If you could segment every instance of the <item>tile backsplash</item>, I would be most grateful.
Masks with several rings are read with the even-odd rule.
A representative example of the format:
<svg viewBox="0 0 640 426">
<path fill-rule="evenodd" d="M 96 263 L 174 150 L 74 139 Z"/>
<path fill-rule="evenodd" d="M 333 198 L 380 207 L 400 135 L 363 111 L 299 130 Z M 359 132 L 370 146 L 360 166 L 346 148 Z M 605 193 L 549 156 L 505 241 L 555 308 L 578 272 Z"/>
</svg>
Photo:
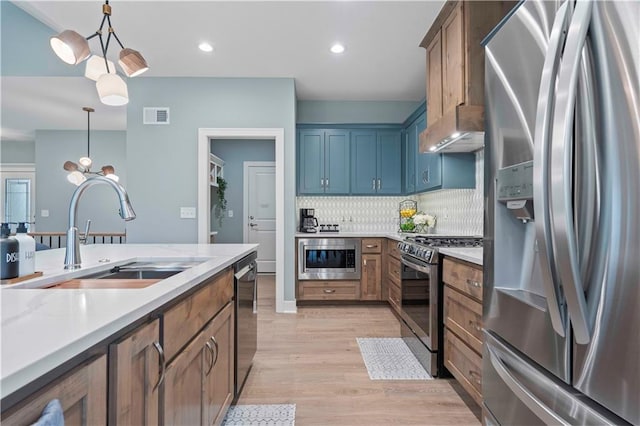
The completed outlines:
<svg viewBox="0 0 640 426">
<path fill-rule="evenodd" d="M 419 210 L 437 216 L 436 232 L 441 234 L 464 235 L 483 235 L 483 183 L 484 155 L 483 150 L 476 152 L 476 189 L 443 190 L 409 196 L 392 197 L 388 196 L 374 197 L 354 196 L 350 197 L 300 196 L 296 198 L 296 211 L 300 208 L 316 208 L 316 216 L 320 224 L 339 224 L 342 231 L 369 232 L 396 232 L 398 228 L 399 217 L 398 206 L 401 201 L 408 199 L 417 201 Z"/>
</svg>

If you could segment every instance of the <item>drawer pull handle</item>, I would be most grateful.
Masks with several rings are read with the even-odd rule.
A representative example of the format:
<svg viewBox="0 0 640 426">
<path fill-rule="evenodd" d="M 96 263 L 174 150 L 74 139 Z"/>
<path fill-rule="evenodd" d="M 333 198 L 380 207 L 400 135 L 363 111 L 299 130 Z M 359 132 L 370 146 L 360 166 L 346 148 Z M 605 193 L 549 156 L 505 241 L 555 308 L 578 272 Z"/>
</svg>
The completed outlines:
<svg viewBox="0 0 640 426">
<path fill-rule="evenodd" d="M 377 243 L 376 245 L 371 244 L 367 244 L 365 247 L 369 249 L 376 248 L 378 247 Z"/>
<path fill-rule="evenodd" d="M 159 355 L 159 363 L 161 367 L 161 371 L 159 379 L 155 386 L 153 388 L 154 391 L 159 387 L 164 380 L 165 379 L 166 369 L 166 363 L 165 354 L 163 349 L 159 342 L 154 342 L 153 344 Z"/>
<path fill-rule="evenodd" d="M 478 372 L 471 370 L 469 370 L 469 375 L 473 380 L 475 382 L 479 385 L 483 384 L 482 383 L 480 375 Z"/>
<path fill-rule="evenodd" d="M 478 331 L 482 331 L 482 328 L 478 322 L 471 320 L 469 320 L 469 326 L 475 330 Z"/>
<path fill-rule="evenodd" d="M 323 289 L 324 293 L 329 294 L 335 293 L 335 289 L 324 289 L 324 291 Z"/>
<path fill-rule="evenodd" d="M 478 288 L 482 286 L 481 285 L 478 281 L 474 281 L 470 279 L 467 279 L 466 281 L 468 285 Z"/>
</svg>

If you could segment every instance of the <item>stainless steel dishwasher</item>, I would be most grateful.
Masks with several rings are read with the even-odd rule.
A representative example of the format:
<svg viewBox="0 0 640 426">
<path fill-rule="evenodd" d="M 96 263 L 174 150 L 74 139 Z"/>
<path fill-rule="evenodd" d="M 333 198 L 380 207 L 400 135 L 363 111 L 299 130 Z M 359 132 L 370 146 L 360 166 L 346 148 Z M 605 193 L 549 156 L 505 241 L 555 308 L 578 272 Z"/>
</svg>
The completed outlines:
<svg viewBox="0 0 640 426">
<path fill-rule="evenodd" d="M 234 267 L 235 273 L 234 291 L 235 295 L 235 386 L 234 400 L 238 398 L 250 370 L 257 347 L 257 266 L 256 261 L 257 253 L 253 252 L 236 263 Z"/>
</svg>

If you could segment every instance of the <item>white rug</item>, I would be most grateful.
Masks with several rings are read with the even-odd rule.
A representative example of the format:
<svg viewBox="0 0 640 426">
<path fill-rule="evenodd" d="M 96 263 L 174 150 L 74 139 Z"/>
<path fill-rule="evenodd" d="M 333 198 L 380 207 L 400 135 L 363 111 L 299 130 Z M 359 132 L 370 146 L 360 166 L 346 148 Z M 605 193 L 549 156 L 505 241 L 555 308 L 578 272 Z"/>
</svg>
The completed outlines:
<svg viewBox="0 0 640 426">
<path fill-rule="evenodd" d="M 291 426 L 295 425 L 295 416 L 296 404 L 262 404 L 260 405 L 239 405 L 231 406 L 228 411 L 222 424 L 224 426 Z"/>
<path fill-rule="evenodd" d="M 359 346 L 366 367 L 371 380 L 428 380 L 432 378 L 425 370 L 405 343 L 402 338 L 357 338 L 357 342 Z"/>
</svg>

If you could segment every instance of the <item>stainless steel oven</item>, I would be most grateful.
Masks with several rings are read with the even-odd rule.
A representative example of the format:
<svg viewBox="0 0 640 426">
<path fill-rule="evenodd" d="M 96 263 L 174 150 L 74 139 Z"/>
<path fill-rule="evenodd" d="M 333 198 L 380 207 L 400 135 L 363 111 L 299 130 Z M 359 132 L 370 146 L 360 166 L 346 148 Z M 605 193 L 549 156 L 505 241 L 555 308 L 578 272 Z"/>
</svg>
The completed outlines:
<svg viewBox="0 0 640 426">
<path fill-rule="evenodd" d="M 361 273 L 360 267 L 361 249 L 359 239 L 336 238 L 306 238 L 298 240 L 298 279 L 303 280 L 360 279 Z"/>
<path fill-rule="evenodd" d="M 401 329 L 403 339 L 429 374 L 434 377 L 438 375 L 438 341 L 439 337 L 438 304 L 439 293 L 438 288 L 438 263 L 430 263 L 407 254 L 402 254 L 401 291 L 401 315 L 403 322 Z"/>
</svg>

